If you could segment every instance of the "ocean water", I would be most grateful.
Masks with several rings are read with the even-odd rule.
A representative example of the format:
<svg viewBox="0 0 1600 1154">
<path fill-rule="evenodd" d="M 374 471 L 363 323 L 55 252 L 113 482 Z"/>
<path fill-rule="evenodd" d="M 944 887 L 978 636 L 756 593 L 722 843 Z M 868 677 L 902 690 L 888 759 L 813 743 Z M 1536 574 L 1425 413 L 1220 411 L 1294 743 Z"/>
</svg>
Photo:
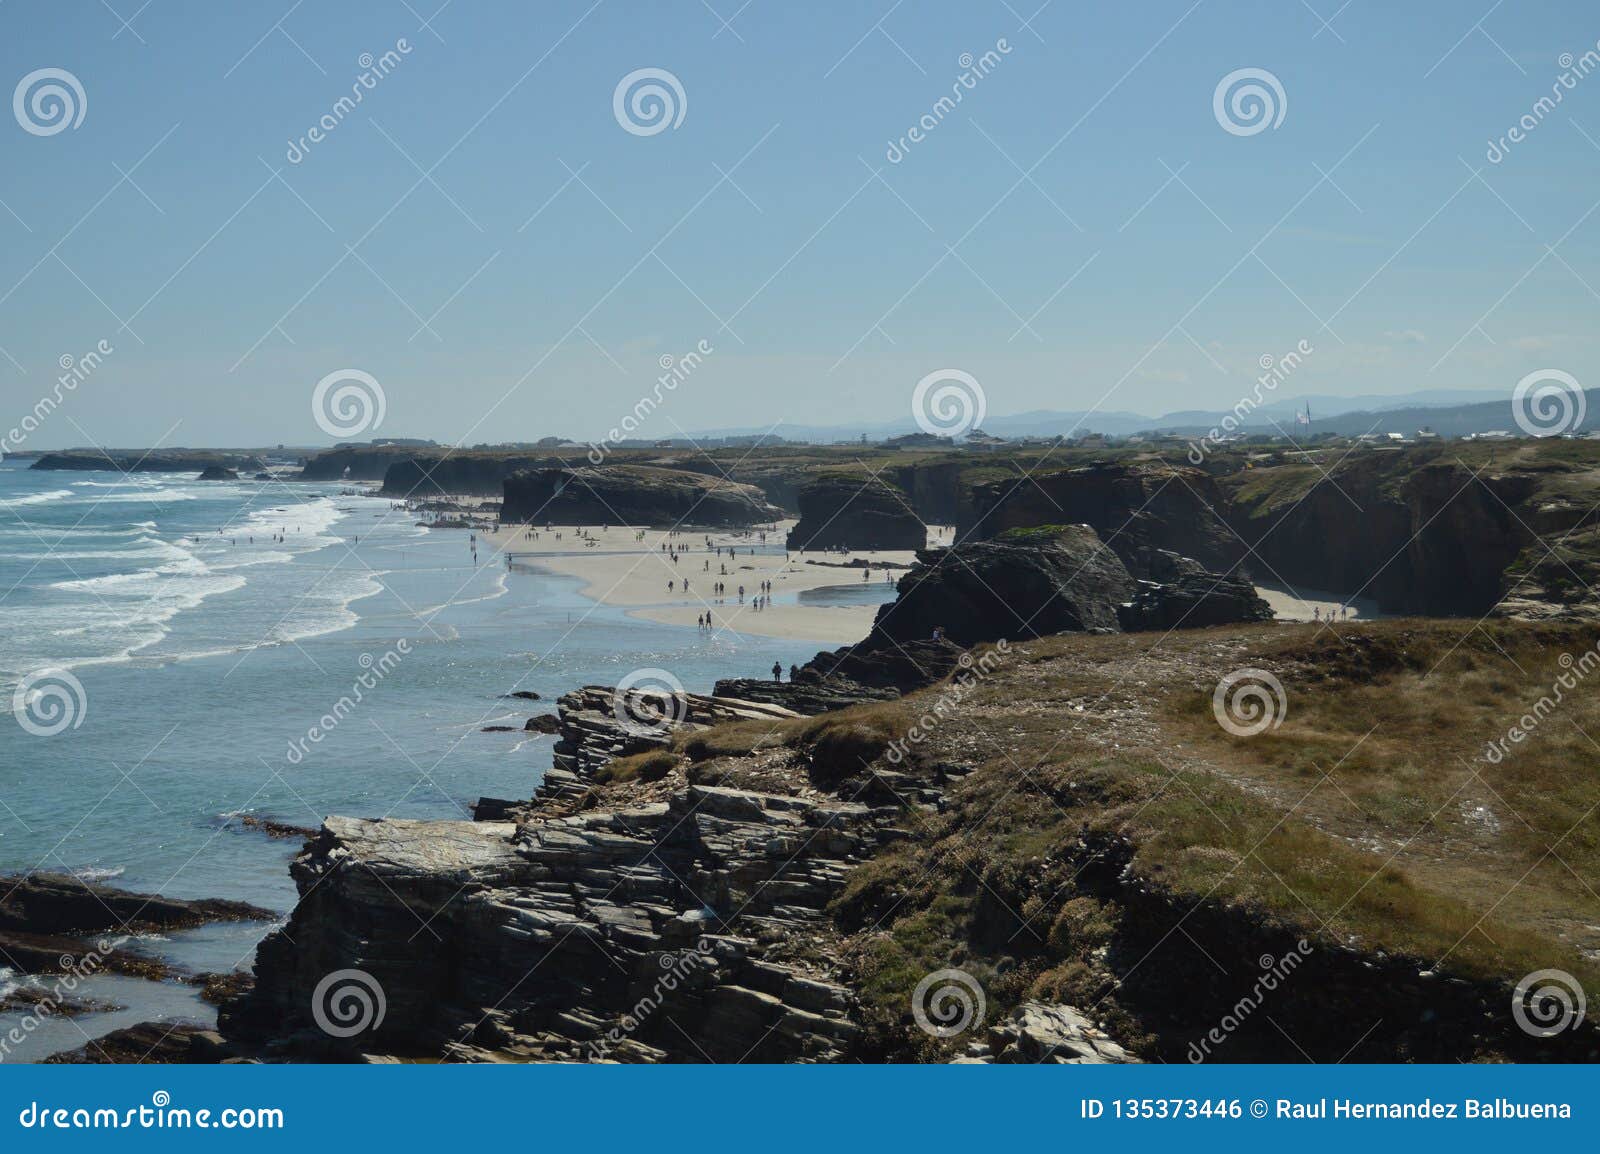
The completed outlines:
<svg viewBox="0 0 1600 1154">
<path fill-rule="evenodd" d="M 233 897 L 286 915 L 297 896 L 286 868 L 299 841 L 273 839 L 232 819 L 247 814 L 313 828 L 328 814 L 466 819 L 477 796 L 528 797 L 550 762 L 551 736 L 480 732 L 483 725 L 520 725 L 531 713 L 553 711 L 556 696 L 584 684 L 613 683 L 638 667 L 667 668 L 691 691 L 708 692 L 714 681 L 808 660 L 823 645 L 722 634 L 635 620 L 580 596 L 578 581 L 489 558 L 475 567 L 465 530 L 426 530 L 384 498 L 343 493 L 338 485 L 195 481 L 190 474 L 35 472 L 9 460 L 0 464 L 0 697 L 11 716 L 0 718 L 0 873 L 69 872 L 176 897 Z M 192 985 L 93 977 L 73 995 L 127 1008 L 35 1023 L 0 1060 L 30 1060 L 146 1018 L 210 1021 Z M 130 943 L 189 974 L 247 968 L 268 922 L 143 937 Z M 53 981 L 10 974 L 0 956 L 0 986 Z M 0 1038 L 27 1015 L 0 1011 Z M 541 703 L 507 700 L 514 688 L 539 692 Z M 875 584 L 850 598 L 887 597 Z"/>
</svg>

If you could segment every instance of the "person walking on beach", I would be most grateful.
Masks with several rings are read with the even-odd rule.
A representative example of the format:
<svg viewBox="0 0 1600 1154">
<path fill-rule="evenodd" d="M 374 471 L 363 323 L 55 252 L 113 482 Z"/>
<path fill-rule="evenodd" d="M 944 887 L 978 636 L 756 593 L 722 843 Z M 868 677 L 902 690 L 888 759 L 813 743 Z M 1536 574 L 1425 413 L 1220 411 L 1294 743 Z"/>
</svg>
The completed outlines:
<svg viewBox="0 0 1600 1154">
<path fill-rule="evenodd" d="M 773 678 L 775 682 L 781 682 L 782 668 L 780 663 L 775 661 L 772 668 Z"/>
</svg>

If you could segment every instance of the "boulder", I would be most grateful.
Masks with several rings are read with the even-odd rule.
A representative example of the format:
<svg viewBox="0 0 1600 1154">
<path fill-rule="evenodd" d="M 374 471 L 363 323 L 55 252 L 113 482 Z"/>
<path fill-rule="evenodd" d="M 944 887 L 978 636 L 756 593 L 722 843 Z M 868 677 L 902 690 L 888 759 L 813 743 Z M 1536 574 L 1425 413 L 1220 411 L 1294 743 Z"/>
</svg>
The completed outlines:
<svg viewBox="0 0 1600 1154">
<path fill-rule="evenodd" d="M 1145 550 L 1142 568 L 1152 579 L 1139 581 L 1133 600 L 1119 608 L 1118 615 L 1124 631 L 1196 628 L 1222 624 L 1271 620 L 1274 615 L 1271 605 L 1258 595 L 1253 584 L 1244 578 L 1210 572 L 1196 561 L 1165 550 Z"/>
</svg>

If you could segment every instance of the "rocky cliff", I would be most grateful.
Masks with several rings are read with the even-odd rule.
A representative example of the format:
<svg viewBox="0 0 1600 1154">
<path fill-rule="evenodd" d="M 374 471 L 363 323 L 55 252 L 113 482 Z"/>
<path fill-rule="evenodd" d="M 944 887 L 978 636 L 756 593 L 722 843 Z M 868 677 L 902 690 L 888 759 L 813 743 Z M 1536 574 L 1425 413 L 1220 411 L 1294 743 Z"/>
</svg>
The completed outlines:
<svg viewBox="0 0 1600 1154">
<path fill-rule="evenodd" d="M 782 510 L 768 503 L 759 488 L 690 472 L 638 466 L 607 465 L 521 471 L 504 480 L 501 518 L 503 522 L 575 525 L 622 524 L 626 525 L 747 526 L 777 522 L 783 516 Z"/>
<path fill-rule="evenodd" d="M 979 484 L 973 491 L 974 520 L 958 525 L 957 540 L 996 538 L 1009 529 L 1052 524 L 1088 524 L 1137 577 L 1146 549 L 1162 549 L 1193 558 L 1209 569 L 1226 572 L 1244 557 L 1245 549 L 1220 515 L 1226 502 L 1214 479 L 1202 470 L 1159 463 L 1108 462 Z"/>
<path fill-rule="evenodd" d="M 1228 522 L 1253 551 L 1257 578 L 1373 597 L 1390 613 L 1479 616 L 1489 612 L 1508 591 L 1507 569 L 1535 537 L 1537 477 L 1528 473 L 1476 469 L 1445 455 L 1360 452 L 1324 471 L 1292 461 L 1276 468 L 1241 471 L 1221 480 Z"/>
<path fill-rule="evenodd" d="M 788 535 L 787 547 L 792 550 L 847 549 L 922 549 L 927 543 L 927 528 L 912 510 L 906 495 L 894 486 L 870 474 L 826 473 L 805 485 L 798 494 L 800 519 Z"/>
<path fill-rule="evenodd" d="M 446 495 L 501 496 L 505 479 L 521 470 L 563 467 L 568 461 L 559 455 L 502 455 L 464 454 L 445 457 L 416 455 L 394 461 L 384 471 L 381 492 L 384 496 L 426 498 Z"/>
</svg>

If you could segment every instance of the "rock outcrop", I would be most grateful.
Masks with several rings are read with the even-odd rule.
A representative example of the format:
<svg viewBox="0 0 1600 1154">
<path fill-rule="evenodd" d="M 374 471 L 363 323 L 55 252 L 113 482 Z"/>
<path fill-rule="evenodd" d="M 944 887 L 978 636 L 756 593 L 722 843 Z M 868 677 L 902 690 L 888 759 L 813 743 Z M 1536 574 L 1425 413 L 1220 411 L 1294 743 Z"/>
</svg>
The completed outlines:
<svg viewBox="0 0 1600 1154">
<path fill-rule="evenodd" d="M 794 680 L 786 682 L 757 679 L 730 679 L 717 682 L 713 690 L 713 696 L 780 706 L 800 715 L 812 716 L 875 700 L 891 700 L 900 695 L 892 688 L 870 687 L 841 676 L 821 676 L 812 668 L 799 670 Z"/>
<path fill-rule="evenodd" d="M 219 465 L 211 465 L 202 470 L 196 479 L 200 481 L 230 481 L 239 479 L 239 473 L 234 469 Z"/>
<path fill-rule="evenodd" d="M 512 524 L 746 526 L 776 522 L 783 517 L 782 510 L 768 503 L 759 489 L 720 478 L 677 470 L 618 465 L 525 470 L 504 479 L 501 521 Z"/>
<path fill-rule="evenodd" d="M 998 538 L 1008 530 L 1060 523 L 1088 524 L 1122 560 L 1134 577 L 1145 577 L 1139 558 L 1150 549 L 1165 549 L 1196 559 L 1206 568 L 1227 573 L 1246 555 L 1244 546 L 1221 516 L 1228 503 L 1213 478 L 1203 470 L 1155 463 L 1107 462 L 979 485 L 973 490 L 974 522 L 958 526 L 957 540 Z"/>
<path fill-rule="evenodd" d="M 1118 1064 L 1138 1061 L 1072 1006 L 1027 1002 L 1015 1008 L 1005 1020 L 992 1026 L 985 1041 L 970 1046 L 964 1062 L 1014 1064 Z"/>
<path fill-rule="evenodd" d="M 778 705 L 682 692 L 672 693 L 648 688 L 619 691 L 609 686 L 588 686 L 558 698 L 558 739 L 554 747 L 553 768 L 545 779 L 548 788 L 554 775 L 568 774 L 588 780 L 613 759 L 667 746 L 677 733 L 698 731 L 729 722 L 753 720 L 783 721 L 801 716 L 796 712 Z"/>
<path fill-rule="evenodd" d="M 927 545 L 927 528 L 914 512 L 905 494 L 889 483 L 871 474 L 825 473 L 804 486 L 798 493 L 800 519 L 788 535 L 787 545 L 790 550 L 842 548 L 916 550 Z"/>
<path fill-rule="evenodd" d="M 850 993 L 827 967 L 797 959 L 797 948 L 826 924 L 822 912 L 849 868 L 872 853 L 898 809 L 692 785 L 657 803 L 523 824 L 329 819 L 321 834 L 291 868 L 303 897 L 285 930 L 262 941 L 254 993 L 222 1014 L 229 1037 L 272 1039 L 286 1057 L 376 1053 L 435 1055 L 456 1060 L 841 1061 L 858 1033 Z M 385 1013 L 358 1036 L 335 1038 L 318 1028 L 312 1009 L 318 985 L 338 971 L 360 971 L 365 985 L 383 991 Z"/>
<path fill-rule="evenodd" d="M 187 928 L 217 921 L 270 920 L 275 916 L 271 911 L 242 902 L 210 899 L 189 900 L 132 892 L 70 876 L 36 873 L 20 878 L 0 878 L 0 930 L 48 934 L 93 933 L 116 930 L 135 932 Z"/>
<path fill-rule="evenodd" d="M 919 563 L 898 581 L 896 600 L 880 609 L 872 631 L 884 644 L 927 640 L 939 629 L 945 638 L 963 647 L 1002 638 L 1019 639 L 1068 632 L 1119 632 L 1118 606 L 1132 598 L 1137 586 L 1115 551 L 1104 545 L 1093 529 L 1083 525 L 1057 525 L 1015 532 L 999 540 L 970 542 L 917 554 Z"/>
<path fill-rule="evenodd" d="M 1250 581 L 1237 576 L 1212 573 L 1193 559 L 1163 550 L 1150 550 L 1142 559 L 1141 569 L 1152 577 L 1140 581 L 1132 601 L 1118 608 L 1118 617 L 1124 631 L 1201 628 L 1215 625 L 1270 620 L 1275 616 L 1270 604 L 1258 595 Z"/>
</svg>

